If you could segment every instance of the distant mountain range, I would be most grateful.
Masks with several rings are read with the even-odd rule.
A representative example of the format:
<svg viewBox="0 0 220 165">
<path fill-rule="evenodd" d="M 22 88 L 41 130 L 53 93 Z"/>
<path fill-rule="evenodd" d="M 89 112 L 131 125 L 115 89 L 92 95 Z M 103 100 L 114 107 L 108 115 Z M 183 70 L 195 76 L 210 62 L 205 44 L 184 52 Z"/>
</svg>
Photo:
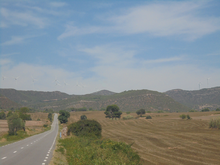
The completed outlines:
<svg viewBox="0 0 220 165">
<path fill-rule="evenodd" d="M 158 111 L 160 110 L 170 112 L 174 112 L 178 111 L 181 112 L 188 111 L 193 108 L 196 109 L 200 109 L 203 107 L 212 107 L 213 109 L 216 107 L 220 107 L 220 96 L 220 87 L 215 87 L 217 88 L 204 89 L 197 91 L 186 91 L 177 89 L 168 91 L 164 93 L 154 91 L 146 90 L 133 90 L 117 93 L 106 90 L 99 91 L 94 93 L 83 95 L 69 95 L 58 91 L 52 92 L 27 91 L 23 91 L 12 89 L 0 89 L 0 106 L 5 109 L 13 107 L 15 108 L 23 106 L 27 106 L 36 110 L 53 109 L 57 111 L 63 109 L 80 108 L 85 107 L 88 109 L 98 110 L 105 109 L 109 105 L 113 104 L 117 104 L 122 111 L 135 111 L 139 109 L 143 108 L 150 111 Z"/>
<path fill-rule="evenodd" d="M 190 91 L 178 89 L 171 90 L 166 92 L 165 93 L 176 101 L 192 109 L 195 109 L 200 110 L 204 108 L 208 108 L 212 110 L 216 110 L 215 109 L 220 107 L 220 87 L 215 87 L 213 88 L 209 88 L 198 90 Z"/>
</svg>

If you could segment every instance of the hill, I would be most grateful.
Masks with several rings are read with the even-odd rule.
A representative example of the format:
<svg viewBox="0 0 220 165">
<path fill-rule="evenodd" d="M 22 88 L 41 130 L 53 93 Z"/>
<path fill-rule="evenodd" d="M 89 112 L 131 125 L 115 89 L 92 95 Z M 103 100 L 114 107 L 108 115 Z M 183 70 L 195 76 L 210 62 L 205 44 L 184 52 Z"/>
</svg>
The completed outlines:
<svg viewBox="0 0 220 165">
<path fill-rule="evenodd" d="M 117 93 L 106 90 L 102 90 L 97 92 L 91 93 L 91 95 L 102 95 L 103 96 L 116 94 Z"/>
<path fill-rule="evenodd" d="M 56 91 L 54 92 L 50 92 L 32 91 L 24 91 L 12 89 L 0 89 L 0 95 L 4 96 L 8 98 L 14 102 L 18 104 L 20 104 L 24 106 L 31 106 L 29 107 L 45 102 L 55 102 L 59 100 L 66 99 L 72 96 L 70 96 L 70 95 Z"/>
<path fill-rule="evenodd" d="M 0 94 L 0 107 L 1 109 L 5 109 L 18 108 L 22 106 L 14 102 L 8 98 L 4 96 L 1 96 Z"/>
<path fill-rule="evenodd" d="M 43 103 L 45 104 L 38 105 L 40 110 L 41 109 L 48 109 L 52 108 L 56 110 L 63 109 L 79 108 L 86 107 L 87 109 L 91 108 L 94 110 L 99 110 L 104 109 L 109 105 L 113 104 L 117 104 L 119 107 L 121 111 L 135 111 L 142 108 L 147 109 L 145 110 L 156 111 L 161 110 L 171 112 L 182 111 L 186 111 L 190 110 L 189 108 L 175 101 L 171 98 L 165 94 L 159 92 L 147 90 L 133 90 L 131 91 L 125 91 L 125 92 L 102 96 L 103 95 L 83 95 L 79 96 L 75 95 L 68 99 L 55 102 L 49 104 Z"/>
<path fill-rule="evenodd" d="M 208 88 L 199 90 L 190 91 L 178 89 L 171 90 L 166 92 L 165 93 L 176 101 L 192 109 L 195 109 L 200 110 L 207 107 L 213 110 L 220 107 L 220 87 L 216 87 L 212 88 Z"/>
</svg>

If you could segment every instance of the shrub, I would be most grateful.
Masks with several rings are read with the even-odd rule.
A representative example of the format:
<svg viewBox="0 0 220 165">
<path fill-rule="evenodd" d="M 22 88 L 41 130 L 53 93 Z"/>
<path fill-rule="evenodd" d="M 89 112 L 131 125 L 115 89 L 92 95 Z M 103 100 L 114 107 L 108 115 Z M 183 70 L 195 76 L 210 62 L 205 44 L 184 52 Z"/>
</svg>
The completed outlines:
<svg viewBox="0 0 220 165">
<path fill-rule="evenodd" d="M 193 110 L 188 111 L 191 112 L 196 112 L 198 111 L 191 109 Z"/>
<path fill-rule="evenodd" d="M 130 114 L 129 110 L 127 113 L 126 111 L 126 114 Z"/>
<path fill-rule="evenodd" d="M 100 138 L 101 136 L 102 127 L 101 126 L 97 121 L 93 120 L 79 120 L 78 122 L 70 124 L 68 127 L 68 135 L 70 135 L 70 132 L 77 136 L 83 136 L 96 137 Z"/>
<path fill-rule="evenodd" d="M 147 113 L 151 113 L 151 111 L 147 111 Z"/>
<path fill-rule="evenodd" d="M 149 115 L 145 117 L 147 118 L 145 119 L 151 119 L 153 118 Z"/>
<path fill-rule="evenodd" d="M 179 116 L 181 117 L 179 118 L 185 119 L 187 117 L 185 116 L 187 115 L 183 114 Z"/>
<path fill-rule="evenodd" d="M 220 108 L 217 108 L 216 111 L 220 111 Z"/>
<path fill-rule="evenodd" d="M 137 110 L 136 113 L 138 115 L 143 116 L 141 115 L 145 114 L 145 109 L 139 109 L 141 110 Z"/>
<path fill-rule="evenodd" d="M 191 118 L 188 114 L 186 117 L 187 119 L 191 119 Z"/>
<path fill-rule="evenodd" d="M 158 113 L 165 113 L 161 110 L 160 110 L 158 111 L 156 112 Z"/>
<path fill-rule="evenodd" d="M 43 127 L 46 127 L 44 128 L 48 127 L 48 124 L 44 124 Z"/>
<path fill-rule="evenodd" d="M 67 123 L 68 121 L 69 116 L 70 118 L 70 113 L 64 110 L 60 110 L 59 113 L 60 114 L 58 118 L 58 119 L 62 125 L 62 123 Z"/>
<path fill-rule="evenodd" d="M 207 108 L 203 109 L 202 108 L 201 112 L 206 112 L 211 111 Z"/>
<path fill-rule="evenodd" d="M 209 128 L 216 128 L 220 129 L 220 119 L 212 119 L 209 123 Z"/>
<path fill-rule="evenodd" d="M 41 121 L 38 117 L 37 121 Z"/>
<path fill-rule="evenodd" d="M 1 111 L 0 114 L 0 119 L 6 119 L 6 115 L 4 111 Z"/>
<path fill-rule="evenodd" d="M 80 118 L 82 119 L 80 120 L 86 120 L 87 118 L 87 116 L 86 115 L 82 115 Z"/>
<path fill-rule="evenodd" d="M 124 116 L 123 119 L 123 120 L 127 120 L 135 118 L 131 115 L 126 115 L 128 116 Z"/>
</svg>

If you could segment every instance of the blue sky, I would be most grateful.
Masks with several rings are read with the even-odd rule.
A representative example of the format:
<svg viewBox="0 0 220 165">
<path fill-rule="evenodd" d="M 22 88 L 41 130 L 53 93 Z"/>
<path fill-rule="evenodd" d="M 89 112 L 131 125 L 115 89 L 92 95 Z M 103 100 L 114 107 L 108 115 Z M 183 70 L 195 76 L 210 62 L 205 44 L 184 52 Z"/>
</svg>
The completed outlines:
<svg viewBox="0 0 220 165">
<path fill-rule="evenodd" d="M 203 88 L 220 86 L 220 0 L 200 1 L 142 1 L 119 1 L 84 1 L 22 1 L 0 0 L 0 30 L 1 44 L 0 61 L 1 75 L 0 88 L 12 88 L 20 90 L 59 91 L 71 94 L 85 94 L 104 89 L 119 92 L 127 90 L 146 89 L 162 92 L 173 89 L 196 90 Z"/>
</svg>

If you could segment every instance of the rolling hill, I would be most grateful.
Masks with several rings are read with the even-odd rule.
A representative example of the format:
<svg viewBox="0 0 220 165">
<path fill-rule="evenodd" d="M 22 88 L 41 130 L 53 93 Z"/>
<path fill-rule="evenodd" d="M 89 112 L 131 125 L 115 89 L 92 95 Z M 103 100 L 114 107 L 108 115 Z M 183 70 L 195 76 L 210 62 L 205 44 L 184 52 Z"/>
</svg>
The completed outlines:
<svg viewBox="0 0 220 165">
<path fill-rule="evenodd" d="M 171 90 L 166 92 L 165 93 L 176 101 L 192 109 L 195 109 L 200 110 L 207 107 L 208 108 L 212 110 L 216 110 L 215 109 L 220 107 L 220 87 L 215 87 L 213 88 L 209 88 L 198 90 L 190 91 L 178 89 Z"/>
</svg>

